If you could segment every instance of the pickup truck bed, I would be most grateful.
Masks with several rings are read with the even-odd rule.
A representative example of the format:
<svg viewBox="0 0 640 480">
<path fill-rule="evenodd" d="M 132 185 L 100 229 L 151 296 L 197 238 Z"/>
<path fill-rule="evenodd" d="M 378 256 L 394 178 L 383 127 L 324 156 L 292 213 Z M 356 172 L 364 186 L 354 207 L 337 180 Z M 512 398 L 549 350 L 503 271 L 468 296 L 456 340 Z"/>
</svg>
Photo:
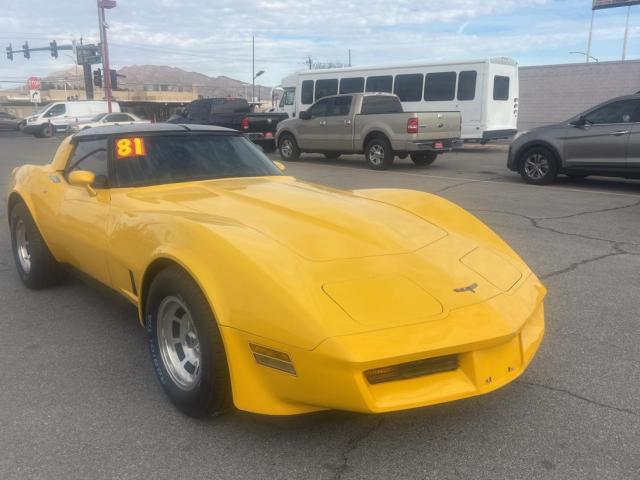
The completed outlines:
<svg viewBox="0 0 640 480">
<path fill-rule="evenodd" d="M 395 156 L 404 157 L 409 156 L 418 165 L 427 165 L 433 162 L 440 153 L 450 150 L 454 141 L 461 137 L 461 112 L 404 112 L 397 96 L 385 93 L 355 93 L 325 97 L 319 100 L 306 111 L 299 114 L 298 118 L 285 120 L 279 123 L 277 134 L 278 147 L 283 160 L 296 160 L 302 152 L 324 153 L 328 158 L 335 158 L 348 153 L 364 153 L 369 166 L 374 169 L 385 169 L 392 165 Z"/>
</svg>

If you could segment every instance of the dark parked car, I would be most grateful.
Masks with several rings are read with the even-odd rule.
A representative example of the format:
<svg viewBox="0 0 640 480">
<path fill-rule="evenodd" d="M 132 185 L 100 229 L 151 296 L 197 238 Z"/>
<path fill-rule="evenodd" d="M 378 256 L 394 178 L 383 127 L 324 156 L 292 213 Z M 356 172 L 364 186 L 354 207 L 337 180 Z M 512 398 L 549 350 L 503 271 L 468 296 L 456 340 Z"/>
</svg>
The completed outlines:
<svg viewBox="0 0 640 480">
<path fill-rule="evenodd" d="M 11 114 L 6 112 L 0 112 L 0 130 L 19 130 L 22 123 L 24 119 L 18 118 Z"/>
<path fill-rule="evenodd" d="M 288 118 L 287 113 L 264 113 L 252 112 L 252 105 L 242 98 L 207 98 L 194 101 L 188 104 L 184 109 L 180 110 L 168 120 L 169 123 L 190 124 L 198 124 L 218 126 L 234 129 L 242 132 L 255 143 L 262 147 L 265 152 L 271 152 L 275 150 L 275 133 L 277 125 L 281 120 Z"/>
<path fill-rule="evenodd" d="M 551 184 L 559 173 L 580 178 L 590 175 L 612 176 L 630 178 L 640 178 L 640 93 L 616 98 L 600 104 L 564 122 L 536 128 L 516 136 L 509 149 L 508 169 L 519 172 L 526 181 L 533 184 Z"/>
</svg>

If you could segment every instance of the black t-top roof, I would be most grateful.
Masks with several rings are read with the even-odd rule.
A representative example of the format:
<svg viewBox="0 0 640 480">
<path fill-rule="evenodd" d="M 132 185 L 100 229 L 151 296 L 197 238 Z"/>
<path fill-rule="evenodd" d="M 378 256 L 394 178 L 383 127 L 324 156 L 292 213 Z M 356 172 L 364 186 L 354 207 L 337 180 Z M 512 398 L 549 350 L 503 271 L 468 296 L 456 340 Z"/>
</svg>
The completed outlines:
<svg viewBox="0 0 640 480">
<path fill-rule="evenodd" d="M 102 126 L 85 129 L 73 135 L 73 139 L 80 139 L 111 136 L 119 136 L 133 134 L 182 133 L 195 132 L 205 132 L 220 133 L 239 134 L 238 131 L 222 127 L 205 125 L 191 124 L 187 125 L 163 123 L 151 123 L 147 124 L 118 125 Z"/>
</svg>

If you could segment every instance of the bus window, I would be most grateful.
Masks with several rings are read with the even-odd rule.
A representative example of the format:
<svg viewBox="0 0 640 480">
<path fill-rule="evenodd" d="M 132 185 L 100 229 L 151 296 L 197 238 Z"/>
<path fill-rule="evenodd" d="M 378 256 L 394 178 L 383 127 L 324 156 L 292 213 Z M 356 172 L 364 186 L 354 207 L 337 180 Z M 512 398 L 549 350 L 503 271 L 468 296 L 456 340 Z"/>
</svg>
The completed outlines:
<svg viewBox="0 0 640 480">
<path fill-rule="evenodd" d="M 477 73 L 476 71 L 461 71 L 458 76 L 458 80 L 457 99 L 461 101 L 467 101 L 474 100 L 475 96 Z"/>
<path fill-rule="evenodd" d="M 302 82 L 301 95 L 301 103 L 304 105 L 309 105 L 313 103 L 314 89 L 314 80 L 305 80 Z"/>
<path fill-rule="evenodd" d="M 422 96 L 423 78 L 423 74 L 406 74 L 402 75 L 396 75 L 394 86 L 394 93 L 399 97 L 401 101 L 420 101 Z"/>
<path fill-rule="evenodd" d="M 381 92 L 392 93 L 392 88 L 393 78 L 390 74 L 386 76 L 375 76 L 367 77 L 366 84 L 366 92 Z"/>
<path fill-rule="evenodd" d="M 494 76 L 494 81 L 493 100 L 509 100 L 509 85 L 510 81 L 509 77 L 503 76 Z"/>
<path fill-rule="evenodd" d="M 280 102 L 279 107 L 283 108 L 285 106 L 294 105 L 295 92 L 295 88 L 289 87 L 284 89 L 283 95 Z"/>
<path fill-rule="evenodd" d="M 315 98 L 316 101 L 324 97 L 337 94 L 338 90 L 338 79 L 325 79 L 316 81 Z"/>
<path fill-rule="evenodd" d="M 339 94 L 358 93 L 362 93 L 364 90 L 364 77 L 356 77 L 352 78 L 344 78 L 340 80 Z"/>
<path fill-rule="evenodd" d="M 454 100 L 455 96 L 456 80 L 456 72 L 440 72 L 438 73 L 431 73 L 426 75 L 424 98 L 425 101 L 449 101 Z"/>
</svg>

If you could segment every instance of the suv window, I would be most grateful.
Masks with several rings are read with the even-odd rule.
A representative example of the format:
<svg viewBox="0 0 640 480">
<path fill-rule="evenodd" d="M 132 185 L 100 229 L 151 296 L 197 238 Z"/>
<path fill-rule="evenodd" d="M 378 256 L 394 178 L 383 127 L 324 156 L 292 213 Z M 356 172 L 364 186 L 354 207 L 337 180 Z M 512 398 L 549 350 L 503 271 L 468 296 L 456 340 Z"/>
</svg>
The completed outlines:
<svg viewBox="0 0 640 480">
<path fill-rule="evenodd" d="M 398 97 L 387 95 L 372 95 L 370 96 L 364 96 L 363 102 L 360 113 L 364 115 L 371 114 L 402 113 L 403 112 L 402 105 Z"/>
<path fill-rule="evenodd" d="M 65 114 L 66 110 L 66 108 L 65 104 L 58 104 L 51 107 L 51 109 L 43 116 L 48 117 L 53 117 Z"/>
<path fill-rule="evenodd" d="M 301 103 L 305 105 L 311 105 L 314 101 L 314 80 L 305 80 L 302 82 L 301 93 Z"/>
<path fill-rule="evenodd" d="M 355 93 L 360 93 L 364 91 L 364 77 L 355 77 L 353 78 L 345 78 L 341 79 L 339 92 L 340 94 Z"/>
<path fill-rule="evenodd" d="M 424 101 L 449 101 L 454 100 L 456 85 L 456 72 L 439 72 L 437 73 L 430 73 L 426 75 L 426 78 L 424 92 Z"/>
<path fill-rule="evenodd" d="M 614 124 L 625 123 L 640 122 L 640 100 L 622 100 L 610 103 L 586 115 L 585 119 L 588 123 L 595 124 Z"/>
<path fill-rule="evenodd" d="M 458 76 L 458 80 L 457 99 L 461 101 L 467 101 L 474 100 L 476 87 L 477 73 L 476 71 L 461 71 Z"/>
<path fill-rule="evenodd" d="M 76 146 L 67 166 L 65 173 L 66 178 L 71 171 L 78 170 L 85 170 L 95 173 L 94 187 L 99 188 L 105 188 L 108 184 L 108 165 L 107 142 L 105 138 L 99 140 L 95 140 L 79 141 Z"/>
<path fill-rule="evenodd" d="M 394 93 L 399 97 L 401 101 L 420 101 L 422 96 L 423 78 L 423 74 L 405 74 L 395 76 Z"/>
<path fill-rule="evenodd" d="M 391 93 L 392 91 L 393 78 L 390 74 L 386 76 L 375 76 L 367 77 L 366 84 L 366 92 L 382 92 Z"/>
<path fill-rule="evenodd" d="M 509 99 L 509 85 L 510 81 L 509 77 L 503 76 L 494 76 L 494 85 L 493 100 L 500 100 L 504 101 Z"/>
<path fill-rule="evenodd" d="M 327 96 L 334 95 L 338 93 L 338 79 L 325 79 L 316 81 L 315 96 L 316 101 Z"/>
</svg>

